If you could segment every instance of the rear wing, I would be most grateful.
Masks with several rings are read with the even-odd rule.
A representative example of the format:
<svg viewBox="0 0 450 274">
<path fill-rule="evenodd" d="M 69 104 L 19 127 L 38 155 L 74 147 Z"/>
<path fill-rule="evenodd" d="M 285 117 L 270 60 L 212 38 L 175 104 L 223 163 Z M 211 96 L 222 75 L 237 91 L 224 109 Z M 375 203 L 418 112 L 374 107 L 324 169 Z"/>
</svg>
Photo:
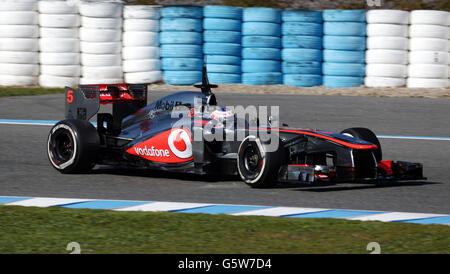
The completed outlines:
<svg viewBox="0 0 450 274">
<path fill-rule="evenodd" d="M 115 126 L 119 126 L 123 118 L 132 114 L 147 104 L 147 85 L 143 84 L 113 84 L 109 85 L 79 85 L 78 90 L 69 87 L 65 87 L 65 119 L 71 119 L 90 120 L 99 110 L 101 104 L 113 104 L 113 109 L 112 118 Z"/>
</svg>

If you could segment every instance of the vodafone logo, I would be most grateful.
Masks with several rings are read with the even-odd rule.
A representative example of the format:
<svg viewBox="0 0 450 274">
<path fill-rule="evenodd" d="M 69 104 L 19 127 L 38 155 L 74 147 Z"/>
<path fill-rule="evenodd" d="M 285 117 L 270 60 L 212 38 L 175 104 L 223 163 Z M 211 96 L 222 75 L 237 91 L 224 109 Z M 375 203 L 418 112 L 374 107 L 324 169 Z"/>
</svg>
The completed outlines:
<svg viewBox="0 0 450 274">
<path fill-rule="evenodd" d="M 192 157 L 192 145 L 191 138 L 189 134 L 186 130 L 179 128 L 181 129 L 173 129 L 168 138 L 168 144 L 170 149 L 175 155 L 176 156 L 182 159 L 186 159 Z"/>
<path fill-rule="evenodd" d="M 150 156 L 155 157 L 153 156 L 160 157 L 170 157 L 170 155 L 169 150 L 165 149 L 155 149 L 153 145 L 149 150 L 146 145 L 144 148 L 139 148 L 135 147 L 134 149 L 136 153 L 136 155 L 143 156 Z"/>
</svg>

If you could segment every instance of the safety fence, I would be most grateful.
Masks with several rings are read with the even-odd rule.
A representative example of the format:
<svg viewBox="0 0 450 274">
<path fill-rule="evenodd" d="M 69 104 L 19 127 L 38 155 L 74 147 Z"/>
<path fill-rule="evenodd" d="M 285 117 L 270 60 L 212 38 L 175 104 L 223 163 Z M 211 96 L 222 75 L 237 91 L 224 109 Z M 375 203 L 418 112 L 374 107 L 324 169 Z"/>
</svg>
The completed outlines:
<svg viewBox="0 0 450 274">
<path fill-rule="evenodd" d="M 398 10 L 303 10 L 256 7 L 245 8 L 221 6 L 175 6 L 125 5 L 120 2 L 39 1 L 35 0 L 2 0 L 0 4 L 0 86 L 23 86 L 36 85 L 47 87 L 75 86 L 81 84 L 126 82 L 131 83 L 153 83 L 163 81 L 168 84 L 188 85 L 201 81 L 202 64 L 207 61 L 208 75 L 212 83 L 241 83 L 249 85 L 265 85 L 282 84 L 306 87 L 323 85 L 330 88 L 359 86 L 380 87 L 449 88 L 449 65 L 450 13 L 445 11 L 427 10 L 402 11 Z"/>
</svg>

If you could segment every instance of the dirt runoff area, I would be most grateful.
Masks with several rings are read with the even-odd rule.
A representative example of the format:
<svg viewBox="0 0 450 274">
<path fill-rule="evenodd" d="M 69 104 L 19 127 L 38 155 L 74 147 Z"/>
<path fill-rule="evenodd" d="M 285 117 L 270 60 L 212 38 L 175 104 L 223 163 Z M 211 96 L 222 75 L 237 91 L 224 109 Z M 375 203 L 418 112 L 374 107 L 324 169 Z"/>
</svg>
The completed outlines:
<svg viewBox="0 0 450 274">
<path fill-rule="evenodd" d="M 254 85 L 232 84 L 219 84 L 218 88 L 214 89 L 214 93 L 228 93 L 273 94 L 287 94 L 310 95 L 330 95 L 353 96 L 395 97 L 406 97 L 429 98 L 450 98 L 450 88 L 407 88 L 403 87 L 397 88 L 374 88 L 364 87 L 338 88 L 327 88 L 323 86 L 313 87 L 300 87 L 285 85 Z M 193 86 L 189 85 L 183 86 L 178 85 L 156 84 L 150 84 L 148 87 L 150 91 L 162 91 L 169 92 L 187 90 L 196 90 Z"/>
</svg>

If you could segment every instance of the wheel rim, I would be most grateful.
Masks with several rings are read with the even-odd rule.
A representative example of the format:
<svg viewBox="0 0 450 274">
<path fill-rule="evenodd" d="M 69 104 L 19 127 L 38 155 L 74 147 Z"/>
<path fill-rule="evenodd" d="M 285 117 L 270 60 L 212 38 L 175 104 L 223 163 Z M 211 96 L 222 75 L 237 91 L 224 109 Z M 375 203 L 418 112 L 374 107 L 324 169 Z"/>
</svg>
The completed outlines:
<svg viewBox="0 0 450 274">
<path fill-rule="evenodd" d="M 50 149 L 53 160 L 56 164 L 60 165 L 68 161 L 72 158 L 74 151 L 74 141 L 71 134 L 67 130 L 63 129 L 58 129 L 53 135 L 51 139 L 50 145 Z"/>
<path fill-rule="evenodd" d="M 254 142 L 249 142 L 245 148 L 242 154 L 243 174 L 246 178 L 251 180 L 255 178 L 260 174 L 263 162 L 263 159 L 260 154 L 259 150 L 257 146 Z"/>
</svg>

